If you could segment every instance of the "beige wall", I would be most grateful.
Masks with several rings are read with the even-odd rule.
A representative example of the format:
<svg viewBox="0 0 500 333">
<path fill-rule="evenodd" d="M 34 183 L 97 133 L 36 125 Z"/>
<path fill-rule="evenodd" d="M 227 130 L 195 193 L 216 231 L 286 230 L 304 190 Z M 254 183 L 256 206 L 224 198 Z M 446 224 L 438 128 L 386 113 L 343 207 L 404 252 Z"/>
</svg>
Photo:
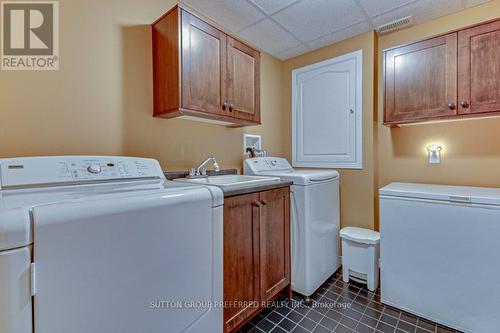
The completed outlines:
<svg viewBox="0 0 500 333">
<path fill-rule="evenodd" d="M 120 154 L 152 157 L 160 160 L 164 168 L 170 170 L 184 170 L 195 165 L 211 153 L 217 156 L 223 168 L 240 167 L 243 159 L 242 144 L 244 132 L 263 134 L 263 144 L 271 154 L 280 155 L 284 149 L 284 133 L 288 130 L 281 118 L 283 107 L 281 93 L 282 62 L 266 54 L 262 54 L 261 73 L 261 92 L 262 126 L 233 129 L 221 126 L 184 120 L 169 120 L 152 118 L 152 77 L 150 24 L 175 4 L 173 0 L 151 0 L 147 1 L 125 0 L 60 1 L 60 70 L 52 72 L 33 71 L 21 72 L 0 71 L 0 157 L 66 154 Z"/>
<path fill-rule="evenodd" d="M 479 119 L 430 124 L 423 124 L 391 129 L 382 125 L 382 111 L 379 115 L 378 137 L 379 182 L 381 186 L 393 181 L 432 183 L 445 184 L 458 184 L 478 186 L 500 187 L 500 118 Z M 489 3 L 476 7 L 398 32 L 384 36 L 379 37 L 379 50 L 400 44 L 428 37 L 498 17 L 500 17 L 500 0 L 495 0 Z M 428 165 L 426 158 L 426 146 L 432 142 L 442 143 L 444 146 L 442 163 L 438 165 Z M 383 109 L 383 77 L 380 71 L 379 76 L 379 110 Z M 382 59 L 380 51 L 378 61 L 381 67 Z"/>
<path fill-rule="evenodd" d="M 264 146 L 270 154 L 291 157 L 291 70 L 299 67 L 360 49 L 364 51 L 363 68 L 363 130 L 364 170 L 341 170 L 341 194 L 342 224 L 377 228 L 377 188 L 393 181 L 444 183 L 500 187 L 500 118 L 420 125 L 391 129 L 381 125 L 383 105 L 382 72 L 381 51 L 385 48 L 423 38 L 500 16 L 500 0 L 496 1 L 379 38 L 370 32 L 283 62 L 262 53 L 261 76 L 261 104 L 263 125 L 237 129 L 183 120 L 152 119 L 152 83 L 150 23 L 174 5 L 174 0 L 132 0 L 87 0 L 60 2 L 60 70 L 53 72 L 16 72 L 0 71 L 0 157 L 59 154 L 119 154 L 145 156 L 159 159 L 166 170 L 182 170 L 193 166 L 209 154 L 217 156 L 223 167 L 242 167 L 242 137 L 245 132 L 262 134 Z M 425 146 L 431 142 L 444 143 L 443 164 L 429 166 L 426 161 Z"/>
<path fill-rule="evenodd" d="M 287 125 L 286 156 L 291 160 L 291 70 L 297 68 L 361 49 L 363 50 L 363 170 L 340 170 L 341 202 L 341 226 L 356 226 L 374 228 L 374 189 L 375 185 L 374 158 L 374 121 L 375 117 L 374 102 L 374 80 L 375 36 L 373 32 L 369 32 L 344 41 L 302 55 L 289 60 L 284 63 L 284 97 L 286 113 L 285 118 Z"/>
</svg>

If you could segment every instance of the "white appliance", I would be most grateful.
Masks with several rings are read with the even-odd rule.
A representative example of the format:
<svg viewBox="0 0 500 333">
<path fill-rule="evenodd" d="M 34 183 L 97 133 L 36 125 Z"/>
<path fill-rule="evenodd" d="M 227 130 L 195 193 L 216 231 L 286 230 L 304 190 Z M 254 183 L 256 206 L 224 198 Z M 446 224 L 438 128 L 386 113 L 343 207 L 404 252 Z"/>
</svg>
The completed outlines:
<svg viewBox="0 0 500 333">
<path fill-rule="evenodd" d="M 500 287 L 498 283 L 500 275 L 500 259 L 498 246 L 500 238 L 500 189 L 435 185 L 394 183 L 380 189 L 381 274 L 381 294 L 382 302 L 462 331 L 484 333 L 497 332 L 500 325 Z"/>
<path fill-rule="evenodd" d="M 150 159 L 119 157 L 64 156 L 0 159 L 0 333 L 34 333 L 186 332 L 193 333 L 222 332 L 222 308 L 218 305 L 222 300 L 222 192 L 218 189 L 166 181 L 158 162 Z"/>
<path fill-rule="evenodd" d="M 292 181 L 291 192 L 292 240 L 291 244 L 292 270 L 292 289 L 297 292 L 308 297 L 314 293 L 340 266 L 339 253 L 339 231 L 340 227 L 339 202 L 339 175 L 337 171 L 329 170 L 305 170 L 293 169 L 286 159 L 277 157 L 259 157 L 245 160 L 244 173 L 249 175 L 270 176 L 279 177 L 283 180 Z"/>
</svg>

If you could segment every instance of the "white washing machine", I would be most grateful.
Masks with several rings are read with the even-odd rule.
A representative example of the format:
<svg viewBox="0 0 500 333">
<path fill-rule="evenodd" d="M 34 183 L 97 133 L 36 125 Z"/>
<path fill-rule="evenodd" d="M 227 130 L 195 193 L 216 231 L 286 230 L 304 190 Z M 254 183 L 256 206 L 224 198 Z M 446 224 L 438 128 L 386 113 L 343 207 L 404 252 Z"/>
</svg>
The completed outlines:
<svg viewBox="0 0 500 333">
<path fill-rule="evenodd" d="M 340 211 L 339 204 L 339 175 L 337 171 L 331 170 L 315 170 L 293 169 L 286 159 L 275 157 L 258 157 L 245 160 L 244 167 L 244 173 L 249 175 L 272 176 L 279 177 L 283 180 L 292 181 L 291 191 L 292 241 L 292 289 L 297 292 L 307 297 L 311 295 L 340 267 L 339 250 Z"/>
<path fill-rule="evenodd" d="M 223 193 L 218 189 L 166 181 L 158 161 L 149 159 L 120 157 L 93 157 L 67 156 L 0 159 L 0 333 L 62 333 L 159 332 L 222 333 L 223 316 L 220 304 L 222 300 L 222 215 Z"/>
</svg>

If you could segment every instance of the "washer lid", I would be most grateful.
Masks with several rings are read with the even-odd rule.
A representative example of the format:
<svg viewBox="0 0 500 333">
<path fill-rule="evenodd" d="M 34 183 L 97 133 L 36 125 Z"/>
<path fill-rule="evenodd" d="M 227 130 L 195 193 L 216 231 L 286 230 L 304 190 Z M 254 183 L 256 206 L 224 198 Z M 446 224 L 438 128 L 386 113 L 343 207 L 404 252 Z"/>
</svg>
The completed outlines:
<svg viewBox="0 0 500 333">
<path fill-rule="evenodd" d="M 500 188 L 490 188 L 463 186 L 438 185 L 430 184 L 400 183 L 392 183 L 379 190 L 379 194 L 383 196 L 403 197 L 410 198 L 434 200 L 461 203 L 495 205 L 500 205 Z"/>
<path fill-rule="evenodd" d="M 197 191 L 209 192 L 212 199 L 212 207 L 217 207 L 223 205 L 223 193 L 219 188 L 212 186 L 203 186 L 192 184 L 160 180 L 150 180 L 107 184 L 80 185 L 66 186 L 58 186 L 45 188 L 12 190 L 0 190 L 0 251 L 26 246 L 33 242 L 32 229 L 30 213 L 33 208 L 40 205 L 65 202 L 76 202 L 122 198 L 128 198 L 134 196 L 142 196 L 154 193 L 162 193 L 179 196 Z"/>
<path fill-rule="evenodd" d="M 339 178 L 339 173 L 334 170 L 327 170 L 329 171 L 321 170 L 310 170 L 306 169 L 302 170 L 300 169 L 296 169 L 291 172 L 277 172 L 265 174 L 271 176 L 271 175 L 280 177 L 282 180 L 286 180 L 291 181 L 296 185 L 300 185 L 304 186 L 327 182 L 332 181 Z"/>
</svg>

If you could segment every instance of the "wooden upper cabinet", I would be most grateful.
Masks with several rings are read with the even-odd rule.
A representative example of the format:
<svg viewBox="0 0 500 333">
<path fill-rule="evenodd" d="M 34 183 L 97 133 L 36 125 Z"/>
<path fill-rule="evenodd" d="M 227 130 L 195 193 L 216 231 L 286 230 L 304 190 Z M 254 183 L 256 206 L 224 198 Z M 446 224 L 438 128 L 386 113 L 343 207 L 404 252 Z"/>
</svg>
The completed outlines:
<svg viewBox="0 0 500 333">
<path fill-rule="evenodd" d="M 500 21 L 495 21 L 458 32 L 458 52 L 459 74 L 458 88 L 459 98 L 459 114 L 474 114 L 500 111 Z"/>
<path fill-rule="evenodd" d="M 484 115 L 500 115 L 500 45 L 500 19 L 461 29 L 454 32 L 422 41 L 389 49 L 384 52 L 385 89 L 384 124 L 392 125 L 441 119 L 456 119 Z"/>
<path fill-rule="evenodd" d="M 424 119 L 452 116 L 456 114 L 457 88 L 457 60 L 456 56 L 457 42 L 457 34 L 453 33 L 385 51 L 385 110 L 384 119 L 385 123 L 401 123 Z"/>
<path fill-rule="evenodd" d="M 226 115 L 227 111 L 222 106 L 226 99 L 225 71 L 226 43 L 226 35 L 213 27 L 187 12 L 182 10 L 182 61 L 181 65 L 182 85 L 182 108 L 192 110 L 214 114 Z"/>
<path fill-rule="evenodd" d="M 261 293 L 262 299 L 267 301 L 272 299 L 290 283 L 290 197 L 288 188 L 281 189 L 263 192 L 260 193 L 260 198 L 262 205 L 260 219 L 260 247 Z"/>
<path fill-rule="evenodd" d="M 229 109 L 233 114 L 234 117 L 252 121 L 258 123 L 260 122 L 260 63 L 260 53 L 244 44 L 228 36 L 227 51 L 227 78 Z"/>
<path fill-rule="evenodd" d="M 153 54 L 154 116 L 166 118 L 183 117 L 195 117 L 209 119 L 214 122 L 226 125 L 237 126 L 260 124 L 260 53 L 250 47 L 235 39 L 179 6 L 177 6 L 152 24 Z"/>
</svg>

